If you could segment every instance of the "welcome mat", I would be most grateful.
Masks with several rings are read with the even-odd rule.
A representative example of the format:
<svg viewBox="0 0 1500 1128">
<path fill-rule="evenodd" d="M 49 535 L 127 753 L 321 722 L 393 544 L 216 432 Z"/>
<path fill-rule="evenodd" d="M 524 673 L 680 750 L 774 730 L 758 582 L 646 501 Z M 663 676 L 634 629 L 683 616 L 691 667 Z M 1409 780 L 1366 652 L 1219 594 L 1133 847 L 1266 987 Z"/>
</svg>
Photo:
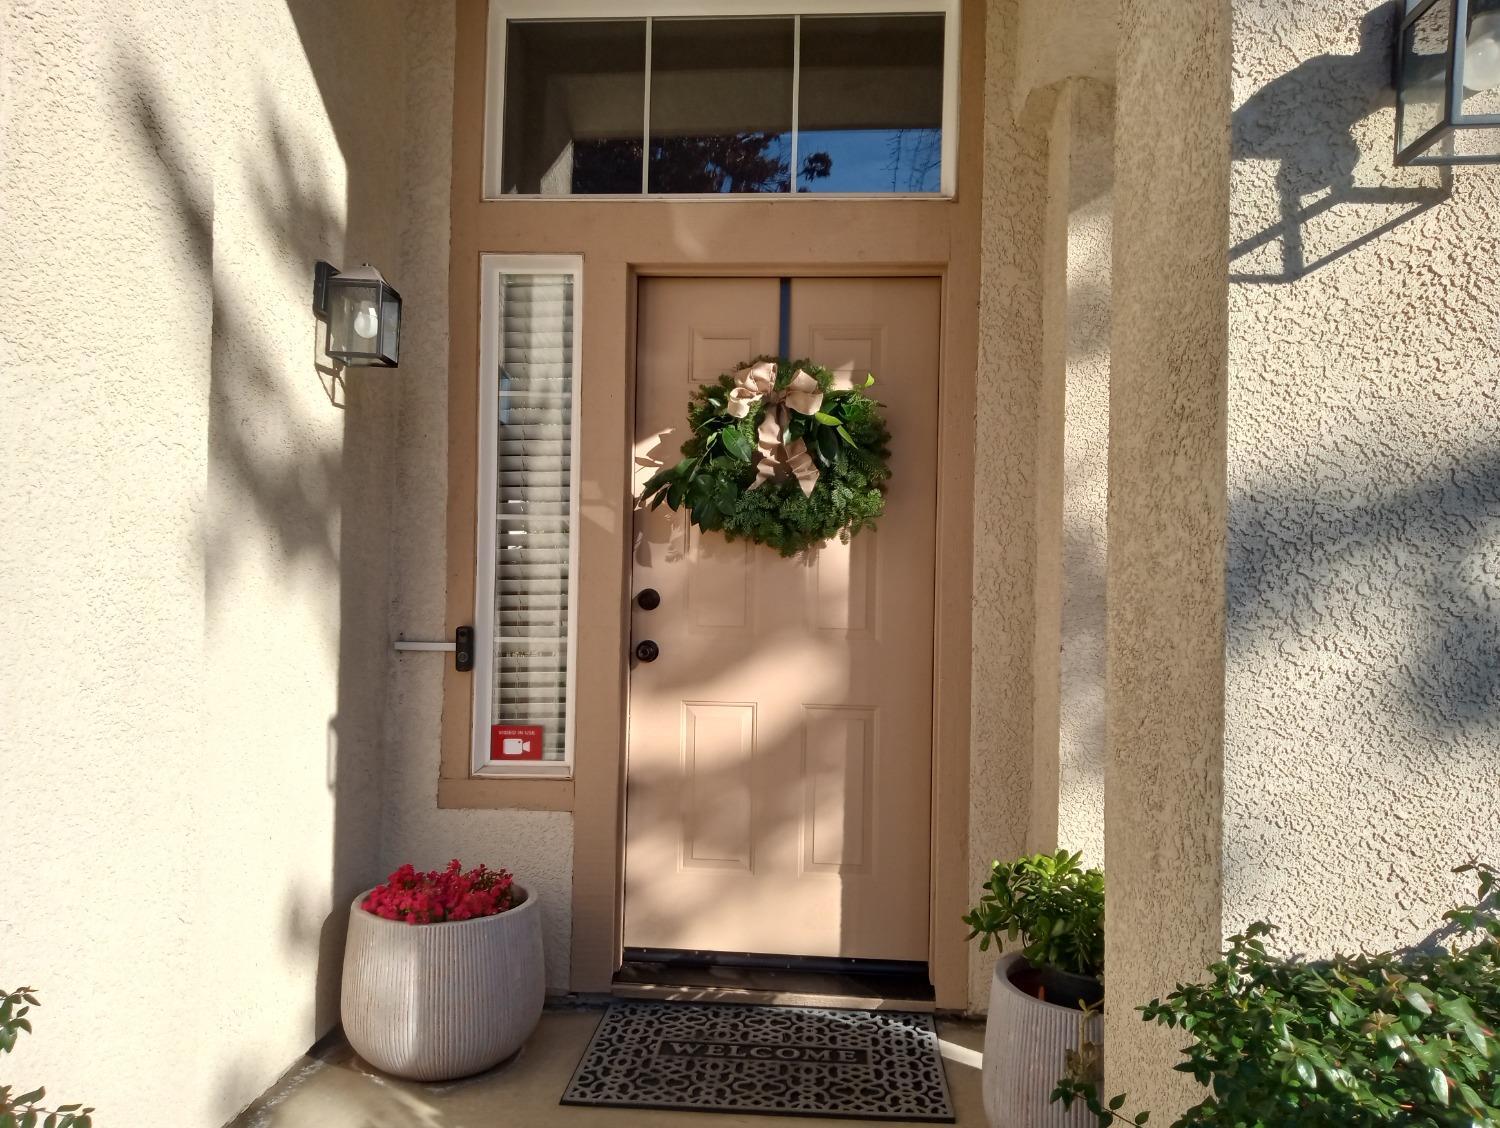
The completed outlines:
<svg viewBox="0 0 1500 1128">
<path fill-rule="evenodd" d="M 720 1004 L 629 1002 L 615 1002 L 602 1019 L 563 1096 L 561 1104 L 951 1123 L 954 1117 L 932 1017 L 922 1014 Z"/>
</svg>

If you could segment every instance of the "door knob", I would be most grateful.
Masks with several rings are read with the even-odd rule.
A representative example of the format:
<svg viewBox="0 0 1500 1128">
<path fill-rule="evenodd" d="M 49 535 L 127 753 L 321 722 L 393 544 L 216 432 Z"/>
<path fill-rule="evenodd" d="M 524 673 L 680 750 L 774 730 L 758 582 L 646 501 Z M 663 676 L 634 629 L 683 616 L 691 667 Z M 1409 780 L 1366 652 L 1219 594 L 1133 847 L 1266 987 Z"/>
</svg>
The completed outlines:
<svg viewBox="0 0 1500 1128">
<path fill-rule="evenodd" d="M 643 640 L 635 647 L 635 655 L 640 662 L 653 662 L 659 657 L 660 651 L 658 644 L 652 640 Z"/>
<path fill-rule="evenodd" d="M 649 611 L 656 609 L 661 603 L 660 593 L 654 588 L 645 588 L 636 597 L 636 603 L 642 610 Z"/>
</svg>

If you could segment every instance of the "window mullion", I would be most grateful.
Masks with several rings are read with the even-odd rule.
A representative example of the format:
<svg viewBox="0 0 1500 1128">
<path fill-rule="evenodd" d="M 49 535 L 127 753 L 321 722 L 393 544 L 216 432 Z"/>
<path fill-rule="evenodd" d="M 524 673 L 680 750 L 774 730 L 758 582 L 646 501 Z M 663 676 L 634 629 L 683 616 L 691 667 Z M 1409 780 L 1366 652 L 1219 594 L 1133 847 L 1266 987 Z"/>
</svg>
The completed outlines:
<svg viewBox="0 0 1500 1128">
<path fill-rule="evenodd" d="M 790 191 L 795 194 L 798 190 L 799 116 L 800 90 L 801 30 L 802 20 L 801 14 L 794 16 L 794 31 L 793 54 L 790 161 Z"/>
<path fill-rule="evenodd" d="M 652 80 L 653 17 L 647 16 L 645 32 L 644 92 L 643 105 L 642 165 L 641 194 L 649 194 L 650 140 L 651 96 Z"/>
</svg>

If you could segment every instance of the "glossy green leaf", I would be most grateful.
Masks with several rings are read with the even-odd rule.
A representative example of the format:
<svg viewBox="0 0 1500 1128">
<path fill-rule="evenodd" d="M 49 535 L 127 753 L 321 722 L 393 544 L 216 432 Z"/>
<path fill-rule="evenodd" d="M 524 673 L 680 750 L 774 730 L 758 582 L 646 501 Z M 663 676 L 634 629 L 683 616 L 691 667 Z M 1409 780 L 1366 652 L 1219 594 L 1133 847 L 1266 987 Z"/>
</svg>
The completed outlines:
<svg viewBox="0 0 1500 1128">
<path fill-rule="evenodd" d="M 751 462 L 754 451 L 754 445 L 739 429 L 729 429 L 722 432 L 724 445 L 731 455 L 742 462 Z"/>
</svg>

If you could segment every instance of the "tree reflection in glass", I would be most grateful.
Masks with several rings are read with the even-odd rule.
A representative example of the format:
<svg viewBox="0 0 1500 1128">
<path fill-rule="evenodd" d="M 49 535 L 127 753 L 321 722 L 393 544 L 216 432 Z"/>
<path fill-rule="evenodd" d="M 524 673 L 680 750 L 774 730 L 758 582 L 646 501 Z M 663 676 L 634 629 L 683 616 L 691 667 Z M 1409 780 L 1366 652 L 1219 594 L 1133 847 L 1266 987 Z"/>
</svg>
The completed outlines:
<svg viewBox="0 0 1500 1128">
<path fill-rule="evenodd" d="M 943 15 L 908 15 L 805 17 L 802 22 L 801 65 L 798 145 L 801 151 L 828 153 L 832 164 L 828 175 L 800 187 L 810 191 L 862 193 L 932 193 L 941 189 L 944 21 Z"/>
<path fill-rule="evenodd" d="M 652 27 L 652 71 L 648 191 L 656 193 L 775 193 L 790 192 L 794 21 L 788 18 L 751 19 L 660 19 Z"/>
<path fill-rule="evenodd" d="M 754 132 L 730 136 L 665 138 L 653 141 L 651 160 L 653 190 L 683 193 L 777 193 L 790 191 L 790 135 Z M 802 162 L 800 177 L 804 184 L 828 175 L 832 161 L 826 153 L 809 154 Z"/>
</svg>

